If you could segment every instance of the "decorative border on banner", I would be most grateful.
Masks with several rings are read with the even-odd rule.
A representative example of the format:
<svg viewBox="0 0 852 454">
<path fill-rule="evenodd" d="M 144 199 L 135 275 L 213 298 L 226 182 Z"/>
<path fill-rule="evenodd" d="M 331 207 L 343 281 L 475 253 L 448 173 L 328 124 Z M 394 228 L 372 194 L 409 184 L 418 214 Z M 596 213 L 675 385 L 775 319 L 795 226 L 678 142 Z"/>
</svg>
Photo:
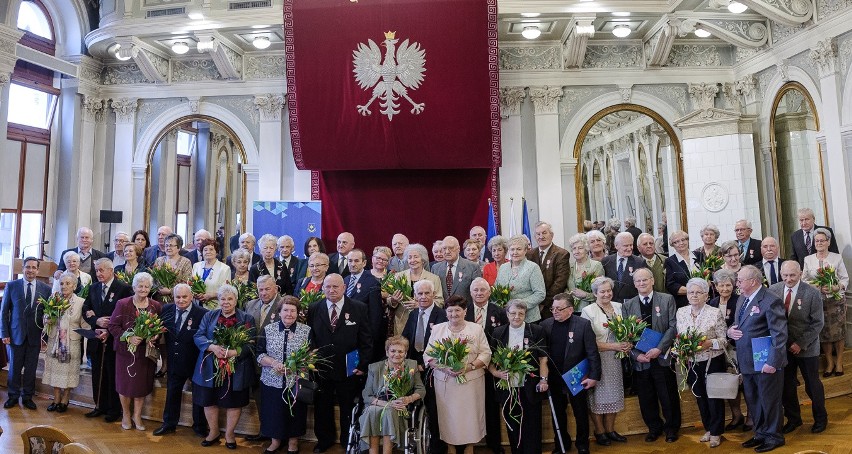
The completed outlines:
<svg viewBox="0 0 852 454">
<path fill-rule="evenodd" d="M 491 169 L 489 181 L 491 188 L 491 194 L 492 208 L 494 216 L 496 231 L 500 233 L 500 216 L 499 193 L 499 166 L 495 165 Z M 492 213 L 488 213 L 489 217 Z"/>
<path fill-rule="evenodd" d="M 286 79 L 287 91 L 287 105 L 289 113 L 289 123 L 293 153 L 296 166 L 299 170 L 306 170 L 303 159 L 299 129 L 299 121 L 297 97 L 295 73 L 294 39 L 293 24 L 293 0 L 285 0 L 284 5 L 284 32 Z M 313 177 L 312 177 L 312 194 L 314 190 Z M 319 196 L 312 198 L 315 200 L 319 200 Z"/>
<path fill-rule="evenodd" d="M 502 163 L 501 132 L 500 100 L 499 91 L 499 59 L 497 17 L 497 0 L 487 0 L 488 51 L 490 103 L 492 142 L 492 165 L 490 178 L 492 206 L 494 211 L 495 225 L 498 232 L 500 231 L 499 176 L 499 168 Z"/>
<path fill-rule="evenodd" d="M 319 171 L 315 170 L 311 170 L 311 200 L 321 200 L 320 191 L 319 177 L 320 175 Z"/>
</svg>

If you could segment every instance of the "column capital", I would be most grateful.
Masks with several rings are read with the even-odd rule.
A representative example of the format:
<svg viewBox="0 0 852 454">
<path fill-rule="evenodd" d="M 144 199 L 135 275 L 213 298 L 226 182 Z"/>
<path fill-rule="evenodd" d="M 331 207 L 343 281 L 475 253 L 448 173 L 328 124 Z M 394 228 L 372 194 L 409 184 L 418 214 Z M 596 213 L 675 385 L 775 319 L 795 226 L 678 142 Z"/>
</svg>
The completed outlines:
<svg viewBox="0 0 852 454">
<path fill-rule="evenodd" d="M 836 42 L 834 38 L 828 38 L 818 42 L 816 46 L 810 50 L 808 55 L 811 65 L 818 71 L 820 78 L 824 78 L 836 74 L 838 70 L 838 52 Z"/>
<path fill-rule="evenodd" d="M 500 89 L 500 96 L 501 114 L 504 118 L 510 116 L 516 116 L 520 115 L 520 108 L 526 96 L 526 91 L 524 87 L 505 87 Z"/>
<path fill-rule="evenodd" d="M 135 120 L 135 116 L 138 106 L 138 98 L 119 98 L 111 100 L 111 106 L 116 115 L 116 124 L 120 124 L 133 123 Z"/>
<path fill-rule="evenodd" d="M 83 120 L 86 121 L 103 122 L 105 106 L 105 100 L 97 96 L 83 95 L 82 98 Z"/>
<path fill-rule="evenodd" d="M 713 108 L 715 104 L 715 98 L 719 91 L 718 83 L 700 83 L 698 84 L 688 84 L 688 90 L 694 110 L 708 110 Z"/>
<path fill-rule="evenodd" d="M 554 114 L 558 113 L 558 102 L 564 93 L 561 87 L 556 87 L 544 86 L 542 87 L 530 87 L 529 90 L 531 99 L 534 105 L 536 115 L 545 114 Z"/>
<path fill-rule="evenodd" d="M 281 113 L 286 101 L 285 100 L 285 95 L 279 93 L 271 94 L 256 95 L 254 98 L 254 105 L 260 114 L 260 121 L 281 121 Z"/>
<path fill-rule="evenodd" d="M 754 74 L 747 74 L 734 82 L 734 89 L 737 94 L 742 97 L 746 105 L 754 104 L 757 100 L 757 81 Z"/>
</svg>

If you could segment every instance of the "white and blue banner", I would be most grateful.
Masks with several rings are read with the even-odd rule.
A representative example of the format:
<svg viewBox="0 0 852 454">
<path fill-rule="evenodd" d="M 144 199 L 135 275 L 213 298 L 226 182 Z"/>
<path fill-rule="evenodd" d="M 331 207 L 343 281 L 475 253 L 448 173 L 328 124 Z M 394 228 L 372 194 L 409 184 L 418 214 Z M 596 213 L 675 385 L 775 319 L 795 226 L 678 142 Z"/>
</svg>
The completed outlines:
<svg viewBox="0 0 852 454">
<path fill-rule="evenodd" d="M 258 240 L 263 234 L 272 234 L 279 237 L 286 234 L 293 238 L 295 246 L 294 254 L 300 258 L 304 257 L 304 245 L 309 237 L 321 237 L 321 201 L 254 201 L 253 206 L 253 233 Z"/>
</svg>

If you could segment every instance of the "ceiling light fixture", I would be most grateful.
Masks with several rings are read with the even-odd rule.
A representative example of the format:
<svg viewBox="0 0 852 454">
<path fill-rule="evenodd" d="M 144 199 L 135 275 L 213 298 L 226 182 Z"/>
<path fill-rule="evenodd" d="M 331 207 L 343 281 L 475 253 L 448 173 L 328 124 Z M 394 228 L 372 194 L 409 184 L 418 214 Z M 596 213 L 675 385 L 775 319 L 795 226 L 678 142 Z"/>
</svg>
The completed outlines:
<svg viewBox="0 0 852 454">
<path fill-rule="evenodd" d="M 628 17 L 632 14 L 629 12 L 613 12 L 612 15 L 618 17 Z"/>
<path fill-rule="evenodd" d="M 253 39 L 252 43 L 255 48 L 262 50 L 270 47 L 271 43 L 269 37 L 265 36 L 258 36 Z"/>
<path fill-rule="evenodd" d="M 538 38 L 541 34 L 541 29 L 537 26 L 525 26 L 521 34 L 524 38 L 529 39 L 534 39 Z"/>
<path fill-rule="evenodd" d="M 203 20 L 204 18 L 203 14 L 199 12 L 191 12 L 187 14 L 187 15 L 190 20 Z"/>
<path fill-rule="evenodd" d="M 706 38 L 711 36 L 710 32 L 702 28 L 696 28 L 694 32 L 695 36 L 699 37 L 700 38 Z"/>
<path fill-rule="evenodd" d="M 521 16 L 524 17 L 531 18 L 538 17 L 542 14 L 541 13 L 533 12 L 527 12 L 525 13 L 521 13 Z"/>
<path fill-rule="evenodd" d="M 174 42 L 171 47 L 172 51 L 176 54 L 181 55 L 186 53 L 189 51 L 189 47 L 187 43 L 183 41 L 177 41 L 179 42 Z"/>
<path fill-rule="evenodd" d="M 116 43 L 110 47 L 110 50 L 117 60 L 124 61 L 131 60 L 132 56 L 130 52 L 121 52 L 122 45 L 118 43 Z"/>
<path fill-rule="evenodd" d="M 632 33 L 632 29 L 627 25 L 622 24 L 615 26 L 612 30 L 612 34 L 619 38 L 624 38 L 628 36 Z"/>
<path fill-rule="evenodd" d="M 731 1 L 728 5 L 728 9 L 731 13 L 738 14 L 745 12 L 748 8 L 747 6 L 743 4 L 736 1 Z"/>
</svg>

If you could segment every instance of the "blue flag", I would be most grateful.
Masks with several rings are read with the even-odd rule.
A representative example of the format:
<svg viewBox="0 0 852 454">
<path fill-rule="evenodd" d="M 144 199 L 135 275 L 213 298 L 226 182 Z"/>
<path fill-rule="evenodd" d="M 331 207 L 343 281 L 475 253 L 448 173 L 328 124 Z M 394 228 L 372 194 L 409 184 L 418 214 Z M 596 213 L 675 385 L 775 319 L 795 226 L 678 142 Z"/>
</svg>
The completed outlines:
<svg viewBox="0 0 852 454">
<path fill-rule="evenodd" d="M 496 222 L 495 215 L 491 199 L 489 197 L 488 204 L 488 217 L 486 233 L 486 240 L 485 244 L 487 245 L 490 240 L 495 236 L 497 236 Z"/>
<path fill-rule="evenodd" d="M 526 199 L 524 197 L 523 202 L 522 211 L 522 234 L 526 235 L 531 242 L 533 238 L 531 234 L 529 218 Z"/>
</svg>

